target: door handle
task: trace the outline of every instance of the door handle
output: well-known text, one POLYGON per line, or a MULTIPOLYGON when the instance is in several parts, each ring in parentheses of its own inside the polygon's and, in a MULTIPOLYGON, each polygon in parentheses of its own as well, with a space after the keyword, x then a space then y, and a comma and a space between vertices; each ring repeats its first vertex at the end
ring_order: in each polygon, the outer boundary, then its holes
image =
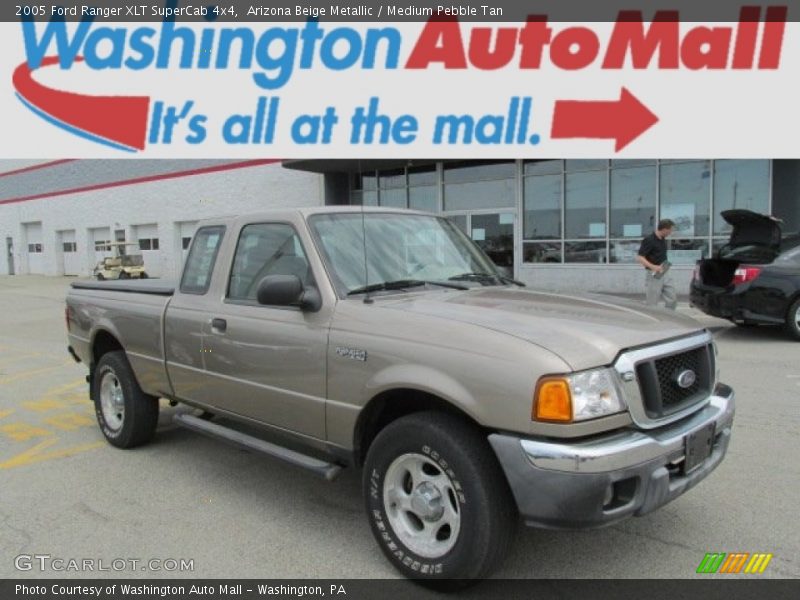
POLYGON ((212 329, 218 332, 222 333, 226 331, 227 327, 227 320, 220 318, 212 318, 211 323, 212 329))

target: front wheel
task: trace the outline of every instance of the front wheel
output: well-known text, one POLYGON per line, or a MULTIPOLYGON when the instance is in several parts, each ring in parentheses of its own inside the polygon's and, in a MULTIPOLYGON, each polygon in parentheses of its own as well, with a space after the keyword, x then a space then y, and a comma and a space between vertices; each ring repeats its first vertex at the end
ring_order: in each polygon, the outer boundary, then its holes
POLYGON ((798 298, 790 307, 787 313, 785 328, 788 333, 796 340, 800 340, 800 298, 798 298))
POLYGON ((516 507, 501 468, 485 436, 474 426, 462 419, 438 412, 423 412, 398 419, 380 432, 370 447, 366 458, 363 481, 367 513, 374 536, 389 561, 404 575, 430 587, 441 589, 458 589, 488 576, 500 563, 510 547, 517 524, 516 507))
POLYGON ((93 398, 98 423, 102 432, 110 444, 122 448, 130 448, 147 443, 152 439, 157 425, 159 411, 158 398, 145 394, 140 388, 124 351, 114 351, 104 354, 95 368, 93 386, 93 398))

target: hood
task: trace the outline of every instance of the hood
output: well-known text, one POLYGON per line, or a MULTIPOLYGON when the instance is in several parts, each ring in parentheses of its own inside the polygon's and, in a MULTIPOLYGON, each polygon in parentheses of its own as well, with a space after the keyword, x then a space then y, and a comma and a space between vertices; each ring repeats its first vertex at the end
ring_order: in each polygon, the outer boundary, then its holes
POLYGON ((728 248, 734 248, 752 245, 767 247, 775 251, 779 250, 781 242, 781 229, 780 222, 773 217, 742 209, 721 211, 721 215, 733 228, 729 241, 728 248))
POLYGON ((461 292, 431 292, 383 298, 380 303, 383 309, 426 315, 479 326, 529 341, 554 353, 576 370, 610 364, 621 350, 687 335, 702 330, 701 326, 691 318, 670 311, 645 307, 640 302, 599 295, 572 296, 517 288, 490 287, 473 289, 461 292))

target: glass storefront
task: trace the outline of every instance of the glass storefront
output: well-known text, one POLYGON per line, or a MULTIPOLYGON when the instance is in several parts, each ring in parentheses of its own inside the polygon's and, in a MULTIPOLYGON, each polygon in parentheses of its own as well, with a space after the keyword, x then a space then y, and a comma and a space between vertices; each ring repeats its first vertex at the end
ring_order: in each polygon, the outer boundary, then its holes
POLYGON ((512 268, 514 255, 521 264, 635 264, 640 241, 663 218, 670 218, 678 224, 670 242, 670 261, 674 264, 692 264, 726 241, 731 230, 719 213, 726 210, 741 208, 763 213, 770 213, 772 188, 772 160, 595 160, 482 161, 449 161, 382 171, 370 171, 350 176, 350 203, 408 208, 446 214, 473 236, 480 243, 496 253, 505 268, 512 268))

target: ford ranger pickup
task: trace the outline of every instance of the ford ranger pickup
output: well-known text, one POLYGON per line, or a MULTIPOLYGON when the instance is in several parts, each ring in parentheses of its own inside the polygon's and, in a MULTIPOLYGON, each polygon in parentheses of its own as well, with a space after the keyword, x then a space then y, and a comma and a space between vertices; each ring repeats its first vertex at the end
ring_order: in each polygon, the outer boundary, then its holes
POLYGON ((332 480, 345 467, 361 469, 367 519, 381 551, 401 573, 435 588, 456 587, 492 574, 507 552, 519 523, 546 528, 585 528, 602 526, 653 511, 695 486, 719 465, 728 449, 734 413, 734 392, 719 381, 713 337, 695 321, 680 314, 610 297, 556 294, 531 289, 501 273, 469 237, 447 218, 409 211, 352 207, 323 207, 203 221, 193 238, 180 280, 75 281, 65 301, 69 352, 88 367, 89 391, 103 435, 114 446, 127 449, 149 442, 156 432, 161 399, 189 407, 173 416, 181 426, 273 456, 332 480))

